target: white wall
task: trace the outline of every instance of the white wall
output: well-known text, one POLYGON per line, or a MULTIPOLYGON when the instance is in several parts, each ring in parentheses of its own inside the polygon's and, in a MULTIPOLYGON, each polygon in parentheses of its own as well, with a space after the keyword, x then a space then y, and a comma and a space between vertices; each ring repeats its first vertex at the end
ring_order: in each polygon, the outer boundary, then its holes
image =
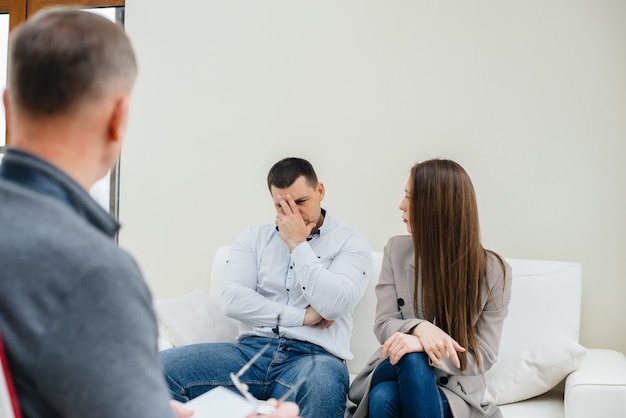
POLYGON ((168 0, 127 0, 126 26, 139 55, 140 73, 121 168, 121 244, 137 256, 156 298, 175 296, 197 288, 207 289, 212 254, 218 245, 229 244, 247 224, 273 220, 273 206, 265 185, 266 172, 276 160, 290 155, 310 159, 327 188, 326 209, 364 232, 374 248, 381 251, 389 236, 405 232, 397 208, 411 164, 437 156, 455 159, 467 169, 477 188, 484 244, 507 257, 577 261, 583 264, 584 286, 582 344, 626 350, 626 333, 621 323, 626 314, 624 268, 626 248, 626 2, 620 0, 424 1, 345 0, 331 1, 272 0, 264 1, 221 0, 172 2, 168 0))

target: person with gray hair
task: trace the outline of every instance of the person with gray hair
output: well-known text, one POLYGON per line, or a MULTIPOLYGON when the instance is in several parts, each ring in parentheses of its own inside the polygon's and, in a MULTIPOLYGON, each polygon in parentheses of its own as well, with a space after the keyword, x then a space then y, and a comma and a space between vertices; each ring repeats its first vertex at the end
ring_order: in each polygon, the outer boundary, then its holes
MULTIPOLYGON (((121 27, 98 15, 71 8, 50 8, 40 12, 15 29, 10 36, 8 85, 3 97, 11 143, 0 166, 0 327, 22 414, 30 418, 78 417, 101 418, 124 417, 166 418, 191 416, 193 412, 171 399, 164 380, 157 348, 157 326, 150 292, 136 263, 128 253, 118 247, 112 238, 119 229, 119 223, 91 198, 88 191, 118 160, 127 123, 131 93, 137 70, 136 58, 130 41, 121 27)), ((274 417, 295 417, 298 412, 296 405, 284 404, 277 407, 274 417)))

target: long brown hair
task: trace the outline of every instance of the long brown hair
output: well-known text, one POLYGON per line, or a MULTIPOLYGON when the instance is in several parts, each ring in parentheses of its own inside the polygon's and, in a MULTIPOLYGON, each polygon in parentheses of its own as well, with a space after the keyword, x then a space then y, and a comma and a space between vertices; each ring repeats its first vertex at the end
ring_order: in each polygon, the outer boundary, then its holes
MULTIPOLYGON (((487 252, 481 244, 478 211, 474 188, 466 171, 455 161, 436 159, 416 164, 411 169, 411 182, 409 218, 415 250, 416 284, 421 271, 422 295, 425 318, 438 326, 476 357, 477 364, 481 362, 473 320, 482 312, 481 294, 487 267, 487 252)), ((467 363, 467 352, 459 353, 462 371, 467 363)), ((419 306, 417 284, 414 293, 414 307, 419 306)))

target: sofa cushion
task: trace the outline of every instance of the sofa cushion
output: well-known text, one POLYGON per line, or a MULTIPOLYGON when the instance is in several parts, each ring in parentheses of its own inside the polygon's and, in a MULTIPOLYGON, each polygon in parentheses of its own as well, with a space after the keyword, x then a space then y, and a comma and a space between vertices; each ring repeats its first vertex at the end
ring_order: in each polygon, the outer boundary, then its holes
POLYGON ((237 335, 238 328, 235 321, 225 316, 220 305, 199 289, 175 298, 154 300, 154 306, 161 331, 173 347, 177 346, 197 343, 212 342, 234 342, 237 335))
POLYGON ((587 350, 575 341, 569 335, 562 333, 551 333, 531 338, 531 341, 515 351, 500 357, 496 363, 485 375, 487 390, 486 399, 501 405, 525 400, 542 394, 551 389, 577 368, 587 350))
POLYGON ((509 313, 504 323, 499 353, 499 358, 518 352, 521 347, 526 347, 532 337, 538 335, 549 335, 553 333, 567 334, 572 341, 579 341, 579 333, 581 309, 582 285, 581 265, 579 263, 555 261, 523 259, 505 258, 512 269, 512 286, 509 313))

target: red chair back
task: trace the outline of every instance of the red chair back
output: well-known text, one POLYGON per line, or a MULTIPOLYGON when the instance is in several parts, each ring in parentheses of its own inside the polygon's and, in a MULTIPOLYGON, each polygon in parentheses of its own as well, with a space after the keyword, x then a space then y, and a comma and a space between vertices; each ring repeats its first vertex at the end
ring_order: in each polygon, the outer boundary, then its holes
POLYGON ((17 396, 8 365, 1 334, 0 335, 0 361, 1 365, 0 370, 0 416, 10 418, 20 418, 22 417, 18 402, 17 396))

